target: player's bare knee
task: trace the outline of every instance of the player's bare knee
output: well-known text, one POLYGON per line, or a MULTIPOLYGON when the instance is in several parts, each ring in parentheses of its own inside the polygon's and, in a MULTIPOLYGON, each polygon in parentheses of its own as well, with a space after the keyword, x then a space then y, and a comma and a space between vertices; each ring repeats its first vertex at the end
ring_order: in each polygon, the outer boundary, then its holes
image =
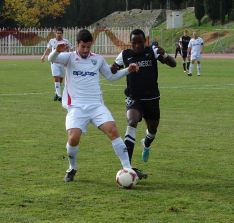
POLYGON ((79 139, 75 137, 69 137, 68 142, 70 146, 77 146, 79 142, 79 139))

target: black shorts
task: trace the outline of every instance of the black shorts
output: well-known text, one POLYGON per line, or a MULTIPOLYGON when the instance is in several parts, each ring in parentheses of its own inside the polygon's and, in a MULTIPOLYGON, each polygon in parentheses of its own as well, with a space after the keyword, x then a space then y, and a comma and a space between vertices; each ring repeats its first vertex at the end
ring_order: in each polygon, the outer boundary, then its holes
POLYGON ((129 97, 127 97, 126 100, 126 108, 127 110, 131 109, 135 109, 139 111, 144 119, 149 120, 155 120, 155 121, 160 119, 160 113, 159 98, 150 100, 134 100, 129 97))
POLYGON ((183 58, 187 58, 187 50, 182 50, 182 56, 183 58))

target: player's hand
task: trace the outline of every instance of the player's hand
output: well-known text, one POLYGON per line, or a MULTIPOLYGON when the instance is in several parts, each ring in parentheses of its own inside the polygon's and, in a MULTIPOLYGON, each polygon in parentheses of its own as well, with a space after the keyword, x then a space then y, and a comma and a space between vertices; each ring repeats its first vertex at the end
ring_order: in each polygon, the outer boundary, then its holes
POLYGON ((41 58, 41 62, 45 62, 45 57, 44 54, 41 58))
POLYGON ((161 47, 158 47, 157 52, 159 55, 163 56, 165 54, 165 50, 161 47))
POLYGON ((118 70, 120 69, 118 65, 114 63, 115 64, 112 64, 110 68, 112 73, 114 74, 117 73, 118 70))
POLYGON ((62 44, 58 44, 56 48, 56 50, 58 53, 66 51, 67 47, 68 47, 66 43, 60 43, 62 44))
POLYGON ((135 63, 131 63, 130 65, 129 63, 128 69, 129 73, 136 72, 138 72, 139 68, 139 66, 135 63))

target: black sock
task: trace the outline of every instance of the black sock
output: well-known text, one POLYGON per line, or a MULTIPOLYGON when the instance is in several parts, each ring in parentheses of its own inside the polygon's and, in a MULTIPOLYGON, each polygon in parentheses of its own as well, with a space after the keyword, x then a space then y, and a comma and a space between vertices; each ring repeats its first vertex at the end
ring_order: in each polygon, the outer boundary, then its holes
POLYGON ((146 135, 144 142, 144 143, 146 147, 150 147, 150 146, 153 141, 155 137, 152 137, 148 135, 146 135))
POLYGON ((128 135, 126 136, 125 137, 125 141, 124 142, 127 148, 128 152, 129 160, 131 164, 131 162, 134 149, 135 142, 134 144, 132 141, 136 142, 135 141, 135 139, 131 138, 131 141, 127 139, 131 137, 131 136, 128 135))
POLYGON ((189 70, 190 62, 187 62, 187 70, 189 70))
POLYGON ((186 71, 186 67, 184 62, 183 64, 183 68, 185 72, 186 71))

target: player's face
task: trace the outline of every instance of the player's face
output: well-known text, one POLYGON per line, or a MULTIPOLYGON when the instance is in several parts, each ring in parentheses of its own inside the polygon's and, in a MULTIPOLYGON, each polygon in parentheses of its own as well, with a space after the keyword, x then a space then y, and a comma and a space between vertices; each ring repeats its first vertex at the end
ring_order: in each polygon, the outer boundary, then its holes
POLYGON ((81 42, 77 43, 77 48, 79 55, 83 58, 87 58, 89 56, 92 44, 92 42, 87 42, 79 41, 81 42))
POLYGON ((145 44, 145 39, 143 35, 141 34, 137 34, 139 35, 132 35, 131 40, 132 48, 135 53, 139 54, 143 52, 144 52, 145 44))
POLYGON ((56 31, 56 38, 57 40, 61 40, 63 36, 63 33, 60 31, 56 31))

